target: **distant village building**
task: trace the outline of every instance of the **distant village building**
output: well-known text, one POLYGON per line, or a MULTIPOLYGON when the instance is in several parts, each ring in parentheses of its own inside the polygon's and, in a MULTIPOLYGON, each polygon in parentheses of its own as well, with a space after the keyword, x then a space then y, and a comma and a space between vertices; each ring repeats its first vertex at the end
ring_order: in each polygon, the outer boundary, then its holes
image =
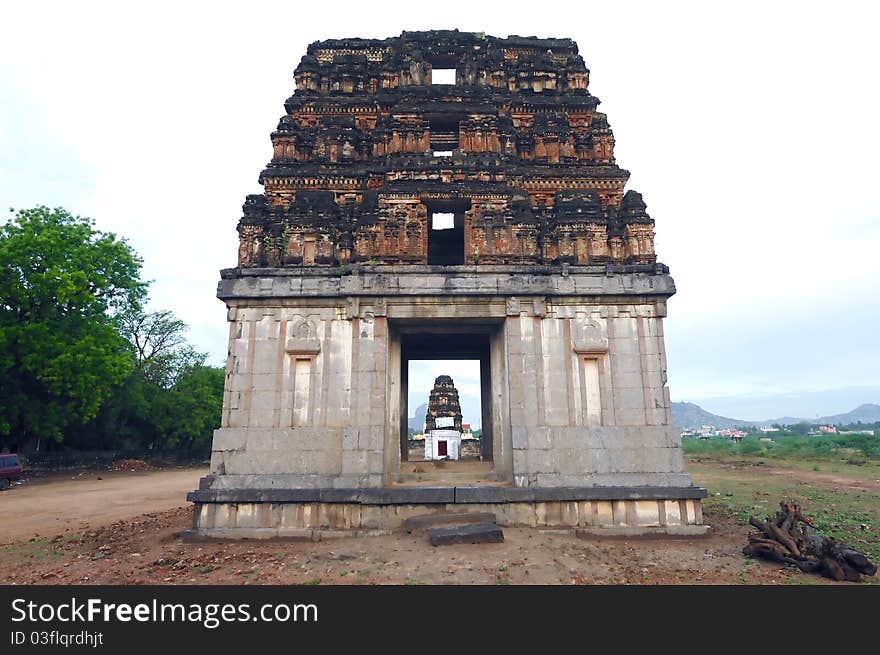
POLYGON ((716 432, 716 436, 725 436, 730 438, 734 442, 738 442, 747 436, 747 433, 741 430, 735 429, 723 429, 716 432))
POLYGON ((760 427, 759 430, 764 433, 768 433, 779 432, 780 430, 779 428, 775 427, 760 427))
POLYGON ((833 434, 837 434, 838 432, 837 428, 833 426, 819 425, 818 430, 822 433, 833 434))

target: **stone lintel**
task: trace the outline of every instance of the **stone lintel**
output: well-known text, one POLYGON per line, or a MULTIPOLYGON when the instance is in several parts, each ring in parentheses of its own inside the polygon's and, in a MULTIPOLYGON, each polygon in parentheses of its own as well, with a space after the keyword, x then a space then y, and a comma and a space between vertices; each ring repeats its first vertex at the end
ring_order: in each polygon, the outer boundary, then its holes
POLYGON ((187 501, 205 503, 279 503, 296 502, 348 503, 385 505, 404 504, 446 504, 455 502, 455 487, 410 487, 408 488, 348 488, 272 489, 196 490, 187 494, 187 501))
POLYGON ((320 352, 321 344, 320 340, 316 338, 292 338, 287 340, 286 347, 286 352, 295 355, 316 355, 320 352))
MULTIPOLYGON (((338 276, 322 270, 252 269, 229 269, 222 271, 222 278, 218 285, 217 298, 226 301, 290 298, 346 298, 346 310, 349 315, 357 315, 360 309, 353 300, 358 297, 466 296, 529 297, 517 301, 524 309, 539 315, 546 310, 546 297, 618 296, 650 298, 660 302, 676 293, 672 276, 652 270, 635 270, 606 275, 604 271, 592 271, 590 267, 570 267, 565 277, 557 268, 536 271, 527 267, 425 266, 379 266, 363 274, 338 276)), ((519 307, 508 306, 508 313, 518 313, 519 307)))
POLYGON ((608 352, 609 348, 607 340, 602 341, 598 340, 572 340, 572 348, 575 353, 582 354, 604 354, 608 352))

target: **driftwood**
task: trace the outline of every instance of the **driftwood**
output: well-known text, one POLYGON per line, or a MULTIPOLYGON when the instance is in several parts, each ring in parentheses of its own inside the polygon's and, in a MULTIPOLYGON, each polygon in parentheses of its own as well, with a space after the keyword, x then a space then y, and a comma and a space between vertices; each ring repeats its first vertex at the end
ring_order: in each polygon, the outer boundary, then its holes
POLYGON ((861 575, 873 576, 878 568, 862 553, 831 538, 812 534, 813 523, 801 514, 799 505, 793 501, 783 500, 780 504, 781 511, 763 521, 751 516, 748 522, 758 531, 748 534, 749 543, 742 549, 745 555, 793 565, 804 572, 816 573, 835 580, 859 582, 861 575))

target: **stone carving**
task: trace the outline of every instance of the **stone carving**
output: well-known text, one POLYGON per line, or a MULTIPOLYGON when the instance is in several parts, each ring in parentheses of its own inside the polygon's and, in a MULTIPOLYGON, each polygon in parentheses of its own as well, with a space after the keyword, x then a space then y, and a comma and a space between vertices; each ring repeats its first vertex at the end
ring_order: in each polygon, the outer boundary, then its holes
POLYGON ((258 226, 246 225, 242 225, 240 231, 240 242, 238 256, 238 265, 241 267, 255 267, 261 265, 262 249, 262 228, 258 226))
POLYGON ((608 351, 608 340, 606 330, 606 325, 604 320, 596 319, 581 319, 572 321, 572 346, 574 351, 580 353, 599 353, 608 351))
POLYGON ((294 338, 306 339, 314 337, 315 331, 315 327, 307 318, 296 325, 293 330, 293 334, 294 338))
POLYGON ((292 335, 287 341, 286 350, 289 354, 300 355, 315 355, 319 353, 321 348, 321 342, 316 336, 316 329, 313 323, 309 319, 304 319, 293 326, 292 335))
POLYGON ((652 221, 639 194, 624 189, 629 173, 616 165, 613 152, 614 138, 606 114, 596 111, 598 100, 588 92, 589 73, 575 43, 569 39, 499 38, 473 32, 405 32, 391 40, 345 39, 313 42, 295 71, 296 87, 272 136, 273 158, 260 176, 265 192, 247 197, 240 225, 239 267, 334 267, 344 263, 429 264, 430 215, 439 202, 464 207, 470 219, 463 227, 467 251, 460 254, 464 264, 583 264, 646 265, 654 262, 652 221), (431 71, 437 58, 457 61, 457 85, 431 86, 431 71), (433 194, 426 186, 455 180, 456 188, 433 194), (433 156, 440 151, 452 152, 452 156, 433 156))

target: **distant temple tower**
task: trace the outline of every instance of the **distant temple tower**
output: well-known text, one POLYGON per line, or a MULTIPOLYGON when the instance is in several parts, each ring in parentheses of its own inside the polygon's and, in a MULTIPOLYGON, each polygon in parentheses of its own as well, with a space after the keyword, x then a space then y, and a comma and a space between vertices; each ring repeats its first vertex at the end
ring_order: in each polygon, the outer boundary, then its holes
POLYGON ((354 38, 313 42, 294 72, 296 87, 272 136, 272 159, 259 176, 265 192, 247 197, 240 222, 237 267, 222 270, 217 295, 228 306, 229 348, 221 428, 215 431, 210 473, 188 497, 195 503, 194 530, 204 535, 267 536, 394 527, 409 513, 493 505, 501 524, 566 526, 599 531, 703 533, 700 499, 706 494, 684 473, 679 435, 672 423, 662 322, 675 284, 654 253, 654 223, 639 192, 624 189, 630 174, 615 163, 613 132, 588 87, 589 72, 572 39, 494 36, 456 31, 407 32, 383 40, 354 38), (446 478, 405 478, 408 456, 407 391, 410 360, 479 360, 482 415, 479 465, 487 468, 482 485, 468 484, 463 461, 442 466, 446 478))
POLYGON ((462 417, 458 392, 451 377, 446 375, 441 375, 436 378, 434 386, 430 393, 425 426, 425 460, 443 459, 458 460, 460 456, 461 446, 462 417))
POLYGON ((447 375, 441 375, 436 378, 433 388, 430 392, 425 425, 425 431, 441 428, 462 431, 462 415, 460 407, 459 395, 451 377, 447 375), (439 417, 448 421, 440 421, 441 425, 437 425, 439 417))

